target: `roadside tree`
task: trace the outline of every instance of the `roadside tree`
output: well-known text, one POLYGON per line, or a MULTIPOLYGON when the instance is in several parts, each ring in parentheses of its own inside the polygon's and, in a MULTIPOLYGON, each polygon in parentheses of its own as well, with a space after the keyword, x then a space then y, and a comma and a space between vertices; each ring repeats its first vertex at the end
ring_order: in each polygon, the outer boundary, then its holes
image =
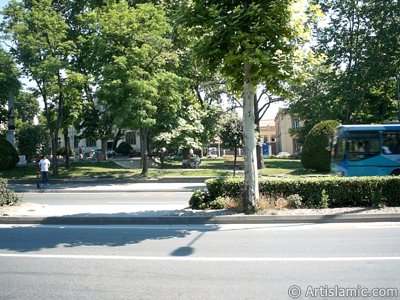
POLYGON ((222 145, 227 148, 234 148, 234 177, 236 173, 237 157, 237 149, 243 146, 243 122, 236 113, 231 113, 223 118, 221 129, 219 133, 219 136, 222 142, 222 145))
MULTIPOLYGON (((147 144, 149 131, 156 123, 156 114, 159 103, 164 101, 160 93, 165 88, 159 83, 178 80, 178 77, 167 69, 167 65, 175 59, 168 36, 170 28, 166 18, 161 8, 150 4, 139 4, 130 8, 125 0, 117 3, 111 3, 98 12, 99 22, 99 33, 97 47, 97 55, 104 65, 100 78, 100 89, 98 94, 102 104, 115 118, 115 122, 118 127, 136 129, 140 130, 140 137, 142 168, 142 174, 146 174, 148 170, 147 162, 148 150, 147 144)), ((175 97, 162 104, 177 107, 180 99, 175 97)))
POLYGON ((243 94, 243 113, 245 156, 245 179, 244 206, 249 210, 253 209, 257 204, 259 196, 258 187, 258 176, 256 154, 256 140, 254 126, 254 95, 258 84, 264 83, 269 91, 273 92, 279 89, 283 81, 289 78, 293 73, 293 63, 296 45, 301 40, 302 22, 294 21, 293 14, 295 1, 232 1, 228 3, 221 1, 198 0, 185 2, 181 21, 187 32, 195 41, 195 52, 199 60, 207 65, 210 70, 219 70, 233 90, 243 94))

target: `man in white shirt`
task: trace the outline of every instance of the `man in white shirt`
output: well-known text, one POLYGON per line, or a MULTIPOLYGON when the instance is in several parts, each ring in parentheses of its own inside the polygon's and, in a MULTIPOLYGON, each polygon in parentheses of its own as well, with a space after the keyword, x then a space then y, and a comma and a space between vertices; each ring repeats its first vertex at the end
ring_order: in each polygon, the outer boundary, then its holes
POLYGON ((42 156, 40 161, 39 162, 40 169, 42 177, 42 184, 47 185, 48 185, 48 174, 50 165, 50 161, 48 160, 46 156, 42 156))

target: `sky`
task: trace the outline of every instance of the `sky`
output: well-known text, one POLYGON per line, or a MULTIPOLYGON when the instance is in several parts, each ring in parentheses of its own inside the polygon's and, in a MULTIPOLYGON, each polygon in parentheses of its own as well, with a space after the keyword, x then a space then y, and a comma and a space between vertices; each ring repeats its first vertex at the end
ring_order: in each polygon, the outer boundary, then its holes
MULTIPOLYGON (((279 108, 284 106, 283 103, 275 103, 271 105, 266 114, 264 117, 264 119, 274 119, 279 109, 279 108)), ((4 7, 9 1, 10 0, 0 0, 0 12, 4 7)), ((27 80, 23 80, 23 82, 25 85, 29 85, 29 83, 27 80)), ((2 16, 0 14, 0 21, 2 20, 2 16)))
POLYGON ((8 0, 0 0, 0 10, 10 1, 8 0))

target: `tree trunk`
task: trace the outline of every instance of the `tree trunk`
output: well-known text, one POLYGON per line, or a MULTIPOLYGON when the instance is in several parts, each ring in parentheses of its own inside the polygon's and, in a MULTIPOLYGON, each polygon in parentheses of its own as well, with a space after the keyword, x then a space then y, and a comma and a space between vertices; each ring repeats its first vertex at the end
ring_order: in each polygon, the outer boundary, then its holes
POLYGON ((58 162, 57 158, 58 142, 58 131, 51 129, 50 132, 52 144, 52 148, 53 162, 52 160, 53 168, 53 174, 54 176, 58 176, 58 162))
POLYGON ((141 128, 140 131, 140 141, 141 155, 142 171, 141 175, 146 175, 148 171, 148 162, 147 164, 148 151, 147 142, 148 130, 144 128, 141 128))
POLYGON ((14 110, 15 112, 14 105, 14 94, 11 90, 8 94, 8 110, 9 108, 8 115, 8 130, 6 134, 6 138, 9 143, 15 148, 16 148, 15 141, 15 117, 14 110))
POLYGON ((122 136, 123 134, 121 130, 122 129, 118 129, 118 130, 114 137, 113 142, 113 150, 115 151, 117 147, 117 144, 119 140, 122 136))
POLYGON ((101 138, 101 145, 102 153, 104 160, 108 160, 108 154, 107 143, 107 139, 103 138, 102 140, 101 138))
POLYGON ((65 152, 65 167, 68 169, 70 166, 70 159, 69 152, 70 146, 68 134, 68 129, 64 129, 64 134, 65 152))
POLYGON ((258 94, 254 93, 254 106, 255 122, 254 122, 256 127, 257 137, 256 151, 257 159, 257 169, 261 169, 265 167, 264 164, 262 152, 261 138, 260 125, 260 111, 259 111, 257 95, 258 94))
POLYGON ((244 101, 243 110, 243 132, 245 156, 244 163, 245 170, 244 191, 244 204, 245 210, 250 211, 256 207, 259 197, 258 178, 258 174, 256 156, 256 140, 254 126, 254 96, 255 90, 252 82, 251 73, 251 64, 245 61, 244 66, 244 89, 243 103, 244 101))
POLYGON ((235 178, 236 173, 237 163, 237 148, 235 145, 234 150, 234 170, 233 175, 235 178))

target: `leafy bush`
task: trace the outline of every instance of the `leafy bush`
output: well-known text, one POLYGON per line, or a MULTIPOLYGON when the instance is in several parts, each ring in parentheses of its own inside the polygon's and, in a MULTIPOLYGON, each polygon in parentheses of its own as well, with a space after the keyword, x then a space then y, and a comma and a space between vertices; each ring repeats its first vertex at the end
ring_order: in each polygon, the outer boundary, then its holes
POLYGON ((0 206, 13 205, 14 205, 20 201, 22 199, 16 193, 11 190, 10 191, 7 187, 7 180, 0 178, 0 206))
POLYGON ((7 170, 12 168, 15 167, 19 160, 19 158, 18 154, 16 150, 8 141, 4 139, 0 139, 0 154, 1 152, 0 159, 0 171, 7 170))
POLYGON ((132 146, 128 143, 124 141, 125 142, 121 142, 116 149, 115 152, 122 155, 129 155, 133 150, 132 146))
MULTIPOLYGON (((57 151, 57 155, 64 156, 66 156, 66 148, 64 147, 60 148, 57 151)), ((70 148, 69 151, 69 155, 70 157, 74 156, 74 152, 73 149, 70 148)))
POLYGON ((330 170, 330 159, 331 155, 329 149, 330 145, 330 141, 333 136, 335 128, 339 125, 339 122, 332 120, 327 120, 329 121, 324 121, 314 126, 311 130, 306 137, 302 150, 301 157, 301 163, 305 169, 312 169, 318 171, 326 172, 330 170))
POLYGON ((303 205, 303 200, 301 196, 297 194, 293 194, 295 195, 289 195, 286 200, 288 201, 288 206, 292 208, 301 208, 303 205))
MULTIPOLYGON (((298 195, 300 201, 307 207, 348 207, 371 206, 400 206, 400 177, 396 176, 388 176, 386 177, 353 177, 349 178, 339 177, 299 178, 272 178, 259 180, 259 187, 260 193, 263 197, 272 198, 276 198, 283 197, 287 199, 291 196, 298 195)), ((207 188, 211 199, 216 199, 218 196, 239 199, 243 199, 244 182, 243 178, 228 178, 226 179, 210 179, 206 181, 207 188)))
POLYGON ((225 208, 225 198, 221 197, 217 197, 214 201, 213 199, 209 204, 209 207, 212 209, 221 209, 225 208))
POLYGON ((28 161, 32 161, 32 158, 41 154, 48 153, 50 152, 50 145, 49 136, 45 130, 41 126, 35 125, 30 125, 26 124, 17 131, 16 138, 18 145, 19 152, 21 155, 25 155, 28 161))
POLYGON ((193 194, 189 200, 189 204, 192 209, 204 209, 208 207, 208 203, 210 202, 210 198, 209 195, 207 191, 197 190, 193 193, 193 194))

